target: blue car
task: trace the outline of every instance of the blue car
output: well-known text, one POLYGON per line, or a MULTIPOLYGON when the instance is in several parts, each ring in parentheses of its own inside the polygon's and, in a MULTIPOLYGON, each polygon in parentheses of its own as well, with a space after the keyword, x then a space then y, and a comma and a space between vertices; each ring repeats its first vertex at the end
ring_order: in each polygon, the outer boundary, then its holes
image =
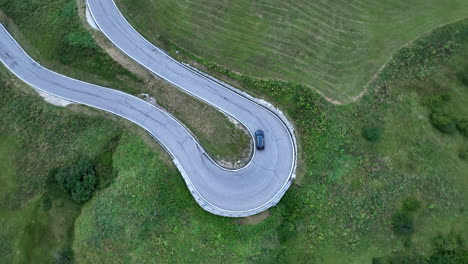
POLYGON ((256 149, 259 150, 263 150, 265 146, 264 138, 264 134, 262 130, 257 130, 255 133, 256 149))

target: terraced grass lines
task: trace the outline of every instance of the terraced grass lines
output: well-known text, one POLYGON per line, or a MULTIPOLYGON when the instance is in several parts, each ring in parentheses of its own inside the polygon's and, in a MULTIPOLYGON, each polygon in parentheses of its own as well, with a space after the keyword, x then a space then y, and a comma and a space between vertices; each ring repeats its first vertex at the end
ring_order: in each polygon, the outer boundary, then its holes
POLYGON ((119 6, 135 27, 155 43, 159 34, 173 41, 182 48, 198 56, 247 75, 265 78, 280 79, 302 83, 321 92, 328 97, 341 101, 348 102, 361 93, 366 85, 391 56, 403 45, 436 27, 468 16, 468 0, 414 0, 410 1, 400 0, 269 0, 176 0, 172 1, 158 0, 116 0, 119 6))

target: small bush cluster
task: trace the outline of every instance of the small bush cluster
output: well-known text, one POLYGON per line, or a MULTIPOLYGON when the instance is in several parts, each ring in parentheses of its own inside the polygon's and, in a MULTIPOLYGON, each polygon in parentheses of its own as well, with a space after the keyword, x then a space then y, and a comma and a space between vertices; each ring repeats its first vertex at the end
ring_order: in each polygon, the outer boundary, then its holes
POLYGON ((404 200, 402 204, 402 209, 405 211, 410 212, 414 212, 421 208, 421 202, 417 199, 413 197, 409 197, 404 200))
POLYGON ((468 67, 465 67, 465 70, 458 73, 457 75, 458 79, 464 86, 468 87, 468 67))
POLYGON ((401 209, 393 215, 391 220, 394 233, 398 235, 407 236, 411 235, 414 232, 415 228, 414 214, 415 214, 417 210, 421 208, 421 202, 417 199, 413 197, 407 197, 402 203, 401 209))
POLYGON ((442 132, 448 134, 454 134, 458 130, 461 135, 468 137, 468 119, 463 117, 456 117, 460 115, 456 113, 449 113, 447 105, 450 100, 450 95, 446 93, 441 95, 433 97, 426 101, 426 105, 431 109, 431 113, 430 118, 432 125, 442 132))
POLYGON ((464 160, 468 160, 468 148, 466 148, 462 150, 459 153, 459 155, 460 159, 464 160))
POLYGON ((372 259, 372 264, 457 264, 468 263, 468 252, 466 248, 466 243, 461 235, 453 232, 446 235, 439 235, 433 238, 433 247, 432 252, 428 256, 420 255, 409 255, 405 254, 401 255, 380 257, 372 259))
POLYGON ((415 228, 414 220, 410 213, 405 211, 395 213, 392 217, 392 222, 393 230, 396 234, 405 236, 410 235, 414 232, 415 228))
POLYGON ((72 249, 70 248, 65 248, 61 250, 54 255, 54 263, 57 264, 72 264, 74 263, 73 258, 74 260, 74 253, 72 249))
POLYGON ((457 128, 460 133, 461 134, 466 137, 468 137, 468 119, 466 118, 459 118, 457 121, 457 128))
POLYGON ((45 212, 49 211, 52 207, 52 202, 49 197, 46 197, 42 199, 41 204, 41 209, 45 212))
POLYGON ((72 200, 78 203, 82 203, 87 201, 91 199, 94 192, 96 190, 97 182, 96 174, 94 168, 94 164, 90 160, 86 159, 80 159, 74 166, 61 168, 53 170, 52 174, 58 186, 68 194, 72 200))
POLYGON ((378 127, 374 126, 364 126, 362 132, 362 136, 367 140, 371 142, 375 142, 379 140, 382 134, 382 129, 378 127))
POLYGON ((437 128, 440 131, 447 134, 452 134, 456 132, 457 128, 455 120, 452 118, 446 113, 442 111, 433 111, 430 117, 431 122, 433 126, 437 128))

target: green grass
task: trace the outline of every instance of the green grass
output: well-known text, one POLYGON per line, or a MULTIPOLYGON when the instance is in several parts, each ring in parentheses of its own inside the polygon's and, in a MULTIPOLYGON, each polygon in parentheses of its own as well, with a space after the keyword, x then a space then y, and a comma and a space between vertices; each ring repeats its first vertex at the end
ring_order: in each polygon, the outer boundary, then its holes
POLYGON ((97 116, 85 116, 77 112, 58 108, 47 104, 28 87, 10 80, 12 77, 3 66, 0 72, 0 151, 0 182, 1 186, 0 207, 0 223, 2 227, 0 234, 0 263, 50 263, 53 259, 53 255, 63 249, 71 246, 73 234, 74 220, 80 213, 80 206, 72 202, 53 186, 48 175, 50 169, 72 163, 80 156, 85 155, 96 158, 98 166, 106 166, 105 162, 98 159, 103 152, 107 151, 109 142, 117 135, 123 134, 121 126, 97 116), (52 208, 46 209, 45 204, 50 204, 52 208))
POLYGON ((136 86, 144 84, 137 77, 109 57, 102 49, 98 47, 90 34, 82 26, 78 17, 75 0, 50 0, 38 2, 30 0, 20 1, 0 0, 0 9, 13 20, 2 18, 7 27, 15 36, 25 49, 32 57, 41 62, 44 66, 77 79, 86 79, 87 81, 122 90, 129 93, 138 93, 136 86))
MULTIPOLYGON (((296 1, 268 0, 251 1, 241 0, 235 2, 214 0, 203 1, 185 0, 172 1, 150 0, 117 0, 118 5, 136 28, 152 41, 169 40, 206 61, 215 63, 231 70, 254 77, 297 82, 313 88, 334 99, 347 102, 360 93, 378 70, 400 47, 436 27, 466 17, 468 2, 461 0, 415 0, 410 2, 402 0, 367 0, 361 1, 333 0, 296 1)), ((170 50, 172 55, 176 55, 175 50, 170 50)))
POLYGON ((16 140, 12 134, 7 136, 0 133, 0 172, 1 170, 0 179, 0 184, 1 188, 0 195, 0 201, 3 201, 9 190, 13 190, 16 183, 15 178, 11 176, 15 174, 14 168, 11 164, 14 162, 14 158, 10 155, 11 151, 15 149, 16 145, 16 140))
POLYGON ((236 80, 241 84, 252 84, 249 88, 285 109, 298 128, 301 151, 300 181, 288 191, 277 207, 271 209, 271 216, 261 223, 253 226, 238 225, 238 221, 214 216, 201 210, 185 190, 182 180, 171 171, 158 166, 157 157, 150 154, 150 150, 142 145, 121 144, 115 155, 126 166, 120 167, 118 180, 84 208, 82 214, 77 220, 74 247, 79 263, 99 262, 104 263, 125 262, 202 263, 368 263, 386 260, 435 259, 442 250, 450 250, 466 258, 467 225, 466 196, 468 163, 458 157, 460 147, 468 145, 468 139, 458 133, 449 135, 440 132, 430 123, 431 101, 443 94, 451 95, 447 108, 455 115, 465 115, 468 88, 458 77, 460 72, 467 72, 465 59, 468 54, 468 20, 435 31, 399 53, 372 85, 369 93, 358 103, 337 107, 325 102, 323 98, 303 86, 284 82, 256 81, 241 76, 236 80), (408 213, 415 229, 403 235, 394 232, 393 216, 404 208, 409 199, 416 199, 421 206, 408 213), (379 128, 380 136, 371 142, 363 137, 363 129, 370 126, 379 128), (136 155, 135 159, 124 156, 124 152, 136 155))

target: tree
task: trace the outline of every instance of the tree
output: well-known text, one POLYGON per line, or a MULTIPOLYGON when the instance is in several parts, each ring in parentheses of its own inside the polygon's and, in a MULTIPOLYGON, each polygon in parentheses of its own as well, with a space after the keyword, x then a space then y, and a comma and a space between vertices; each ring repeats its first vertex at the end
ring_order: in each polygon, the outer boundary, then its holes
POLYGON ((96 189, 97 181, 93 163, 87 159, 80 159, 76 165, 70 167, 66 167, 55 170, 55 175, 54 177, 56 182, 60 188, 70 195, 70 198, 74 201, 78 203, 82 203, 87 201, 92 198, 93 193, 96 189))

